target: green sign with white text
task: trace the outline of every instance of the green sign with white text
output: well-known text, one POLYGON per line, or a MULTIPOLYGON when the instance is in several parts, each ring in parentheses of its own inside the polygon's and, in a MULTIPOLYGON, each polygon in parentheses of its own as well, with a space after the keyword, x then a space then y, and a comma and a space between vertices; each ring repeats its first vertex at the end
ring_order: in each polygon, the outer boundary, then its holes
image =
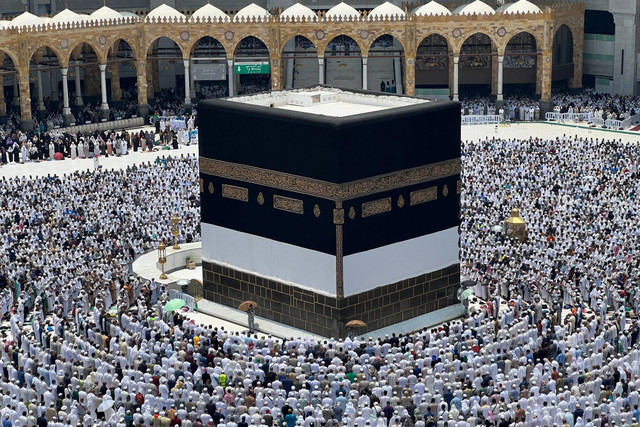
POLYGON ((265 62, 260 62, 258 63, 242 63, 234 65, 235 74, 270 74, 270 68, 269 63, 265 62))

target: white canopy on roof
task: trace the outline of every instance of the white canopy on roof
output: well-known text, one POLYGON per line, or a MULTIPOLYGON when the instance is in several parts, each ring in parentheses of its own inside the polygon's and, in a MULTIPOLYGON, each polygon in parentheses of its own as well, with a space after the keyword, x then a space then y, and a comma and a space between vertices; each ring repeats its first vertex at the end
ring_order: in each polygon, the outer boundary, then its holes
POLYGON ((103 21, 116 20, 124 18, 120 13, 106 6, 104 6, 90 14, 90 20, 103 21))
POLYGON ((146 23, 153 19, 168 19, 181 21, 185 20, 185 15, 184 15, 175 9, 165 4, 162 4, 149 12, 145 19, 146 23))
POLYGON ((392 18, 397 16, 399 17, 403 17, 407 14, 401 8, 387 1, 374 8, 368 15, 368 20, 377 19, 383 19, 386 17, 392 18))
POLYGON ((233 19, 236 22, 242 20, 262 19, 263 20, 267 19, 270 15, 267 10, 259 6, 254 3, 251 3, 238 11, 233 19))
POLYGON ((433 0, 415 9, 413 12, 416 15, 424 16, 439 15, 451 15, 451 11, 449 9, 433 0))
POLYGON ((24 27, 25 26, 44 25, 45 21, 41 18, 37 16, 25 11, 25 12, 10 21, 7 27, 14 28, 24 27))
POLYGON ((358 18, 360 17, 360 13, 356 9, 349 5, 343 2, 341 2, 330 9, 326 12, 325 17, 334 19, 339 18, 345 19, 358 18))
POLYGON ((214 22, 225 21, 229 21, 229 16, 222 11, 218 8, 208 3, 203 6, 194 12, 189 19, 189 22, 195 22, 196 20, 205 21, 210 20, 214 22))
POLYGON ((456 8, 457 14, 462 15, 471 15, 475 14, 479 15, 486 14, 495 14, 495 10, 485 3, 480 0, 476 0, 471 3, 464 5, 460 7, 456 8))
POLYGON ((520 0, 510 5, 504 9, 504 13, 516 14, 517 13, 540 13, 541 9, 537 6, 531 2, 527 0, 520 0))
POLYGON ((67 8, 66 8, 57 14, 51 19, 49 23, 56 25, 76 23, 81 23, 85 21, 83 17, 67 8))
POLYGON ((284 10, 280 16, 280 20, 299 21, 303 18, 307 20, 307 21, 311 21, 317 18, 316 14, 313 10, 306 6, 299 3, 295 3, 295 4, 291 6, 284 10))

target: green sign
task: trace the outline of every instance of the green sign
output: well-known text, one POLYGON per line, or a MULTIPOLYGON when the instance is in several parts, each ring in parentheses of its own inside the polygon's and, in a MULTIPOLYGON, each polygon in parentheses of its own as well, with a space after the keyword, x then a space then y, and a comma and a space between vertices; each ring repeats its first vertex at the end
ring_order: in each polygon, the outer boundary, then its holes
POLYGON ((243 63, 234 65, 235 74, 270 74, 270 65, 266 62, 260 62, 258 63, 243 63))

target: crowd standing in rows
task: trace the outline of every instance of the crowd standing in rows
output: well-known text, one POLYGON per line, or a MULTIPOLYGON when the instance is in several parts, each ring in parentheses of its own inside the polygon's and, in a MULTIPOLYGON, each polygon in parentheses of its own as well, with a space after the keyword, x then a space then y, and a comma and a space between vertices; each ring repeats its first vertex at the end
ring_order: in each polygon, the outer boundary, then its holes
POLYGON ((639 325, 635 319, 640 299, 638 280, 640 233, 637 228, 640 147, 617 140, 565 136, 554 140, 489 138, 462 142, 461 263, 462 277, 476 281, 482 307, 457 320, 409 335, 318 340, 295 338, 285 340, 200 325, 177 312, 164 312, 167 293, 163 286, 131 276, 129 265, 134 257, 172 239, 168 220, 174 212, 182 219, 180 241, 200 240, 198 166, 193 157, 166 158, 116 171, 92 171, 38 179, 4 178, 0 187, 0 307, 9 327, 0 334, 0 389, 2 426, 138 426, 297 427, 501 426, 567 426, 571 427, 638 426, 640 374, 639 325), (527 241, 521 243, 509 239, 497 228, 513 207, 519 208, 528 225, 527 241))

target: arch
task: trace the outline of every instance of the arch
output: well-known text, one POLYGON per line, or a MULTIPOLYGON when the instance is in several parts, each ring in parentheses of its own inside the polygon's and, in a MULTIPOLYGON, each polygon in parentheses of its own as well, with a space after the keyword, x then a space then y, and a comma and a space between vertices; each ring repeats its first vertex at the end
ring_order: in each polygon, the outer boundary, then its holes
POLYGON ((60 50, 45 42, 46 43, 35 44, 37 45, 32 46, 30 51, 29 58, 29 63, 33 58, 34 56, 40 49, 45 48, 55 54, 59 62, 62 67, 68 66, 68 59, 67 55, 64 55, 60 50))
POLYGON ((333 36, 327 36, 326 39, 328 40, 325 45, 323 51, 324 49, 325 57, 327 53, 327 50, 331 44, 333 42, 337 39, 342 38, 347 38, 354 42, 360 52, 361 52, 365 51, 362 46, 355 37, 342 33, 340 33, 333 36))
POLYGON ((46 116, 47 107, 51 104, 55 109, 59 99, 61 79, 61 58, 56 50, 48 46, 43 45, 34 50, 28 62, 30 92, 32 101, 32 109, 34 106, 38 116, 42 118, 46 116))
POLYGON ((416 91, 421 90, 421 92, 428 93, 427 90, 448 88, 450 83, 449 68, 450 70, 450 57, 453 47, 447 37, 441 33, 434 32, 423 37, 417 47, 415 63, 415 79, 416 91))
POLYGON ((228 57, 228 52, 224 44, 218 38, 213 36, 214 35, 206 34, 196 39, 189 45, 187 50, 189 53, 189 58, 193 58, 196 50, 200 48, 201 41, 207 39, 211 39, 216 42, 217 42, 224 52, 224 58, 228 57))
POLYGON ((511 36, 507 41, 505 45, 505 54, 507 51, 508 46, 514 43, 518 44, 522 42, 521 40, 517 40, 525 34, 532 38, 534 43, 533 44, 535 51, 530 53, 538 53, 539 47, 543 46, 543 41, 539 37, 539 36, 532 32, 528 31, 519 31, 511 36))
POLYGON ((184 99, 185 77, 185 70, 183 61, 185 52, 179 43, 169 35, 162 35, 157 37, 147 46, 146 53, 146 60, 147 96, 152 99, 156 93, 164 92, 169 96, 175 97, 175 100, 184 99))
POLYGON ((390 32, 386 32, 381 34, 371 41, 371 43, 365 45, 365 51, 369 51, 376 42, 380 39, 384 37, 391 37, 400 44, 401 50, 405 52, 405 46, 403 41, 397 37, 392 35, 390 32))
POLYGON ((180 50, 181 56, 184 56, 184 52, 178 40, 169 35, 159 35, 152 39, 147 45, 146 51, 146 55, 144 59, 148 56, 149 50, 154 47, 154 44, 164 38, 167 39, 171 40, 178 48, 180 50))
POLYGON ((96 55, 100 63, 106 62, 107 57, 109 49, 105 50, 97 46, 91 41, 85 38, 83 38, 76 43, 70 47, 69 52, 67 59, 70 63, 71 57, 76 49, 77 48, 82 45, 85 44, 92 48, 96 55))
POLYGON ((339 34, 330 39, 324 49, 325 65, 325 84, 347 89, 363 89, 363 75, 362 46, 353 38, 344 34, 339 34))
POLYGON ((0 54, 6 54, 7 56, 11 61, 13 65, 14 69, 18 70, 19 59, 17 55, 9 50, 4 48, 0 48, 0 54))
POLYGON ((305 35, 301 33, 296 33, 287 38, 287 39, 282 45, 280 51, 280 52, 282 56, 285 52, 286 45, 294 39, 303 38, 307 40, 313 46, 317 53, 318 49, 318 45, 313 41, 311 36, 305 35))
POLYGON ((449 53, 453 53, 455 43, 454 41, 450 39, 450 33, 445 32, 441 31, 432 31, 424 34, 421 38, 417 40, 416 45, 417 46, 419 46, 424 40, 433 35, 437 35, 443 37, 447 43, 447 44, 449 48, 449 53))
POLYGON ((107 70, 110 82, 107 87, 109 92, 110 105, 112 109, 116 109, 117 113, 126 117, 137 113, 137 70, 138 66, 135 49, 125 38, 117 37, 109 46, 106 59, 107 63, 107 70))
POLYGON ((367 48, 367 89, 372 90, 391 93, 403 93, 403 73, 405 53, 404 46, 401 40, 388 33, 384 33, 374 39, 367 48))
POLYGON ((533 33, 526 31, 522 31, 513 35, 508 41, 504 49, 503 70, 503 80, 504 88, 503 92, 507 93, 507 88, 513 88, 520 84, 520 90, 529 91, 533 94, 535 90, 537 78, 538 56, 538 41, 533 33))
POLYGON ((318 52, 317 47, 312 40, 303 35, 298 34, 290 37, 282 46, 281 55, 283 67, 283 88, 288 89, 306 87, 319 83, 318 66, 318 52))
POLYGON ((574 43, 572 31, 568 25, 562 24, 555 32, 553 40, 553 65, 555 66, 573 63, 573 43, 574 43))
POLYGON ((459 85, 466 85, 474 92, 482 92, 489 88, 491 89, 495 83, 492 77, 492 69, 497 63, 497 46, 494 40, 488 34, 481 32, 475 32, 467 37, 460 46, 459 61, 459 85))
MULTIPOLYGON (((1 83, 4 96, 4 100, 5 104, 11 101, 9 105, 17 107, 19 104, 19 94, 14 91, 14 89, 18 89, 18 68, 16 62, 10 53, 5 50, 0 49, 0 56, 2 60, 0 63, 0 85, 1 83), (5 75, 11 75, 12 81, 13 84, 9 84, 9 90, 7 91, 4 86, 4 79, 5 75)), ((0 111, 0 115, 6 114, 6 105, 2 105, 0 111)))
POLYGON ((234 44, 230 50, 233 54, 234 58, 238 53, 238 47, 242 47, 242 42, 247 39, 252 38, 256 40, 261 42, 269 53, 269 57, 271 51, 269 48, 268 43, 260 36, 253 34, 249 34, 240 39, 234 44))
POLYGON ((238 41, 233 50, 234 66, 234 73, 230 77, 235 79, 236 86, 238 94, 247 94, 268 91, 271 87, 271 71, 270 51, 268 45, 260 37, 253 35, 247 35, 238 41), (267 67, 260 67, 258 73, 247 73, 240 71, 242 63, 254 63, 257 61, 267 64, 267 67))
POLYGON ((123 37, 117 36, 110 45, 108 50, 107 57, 108 59, 109 54, 112 50, 114 47, 116 43, 122 44, 122 42, 126 43, 130 50, 132 51, 133 55, 133 60, 137 61, 139 57, 138 46, 135 42, 133 42, 127 38, 128 37, 122 36, 123 37))
POLYGON ((224 44, 218 38, 206 34, 198 38, 189 46, 190 70, 190 82, 191 98, 206 99, 228 96, 228 69, 227 64, 228 52, 224 44))

